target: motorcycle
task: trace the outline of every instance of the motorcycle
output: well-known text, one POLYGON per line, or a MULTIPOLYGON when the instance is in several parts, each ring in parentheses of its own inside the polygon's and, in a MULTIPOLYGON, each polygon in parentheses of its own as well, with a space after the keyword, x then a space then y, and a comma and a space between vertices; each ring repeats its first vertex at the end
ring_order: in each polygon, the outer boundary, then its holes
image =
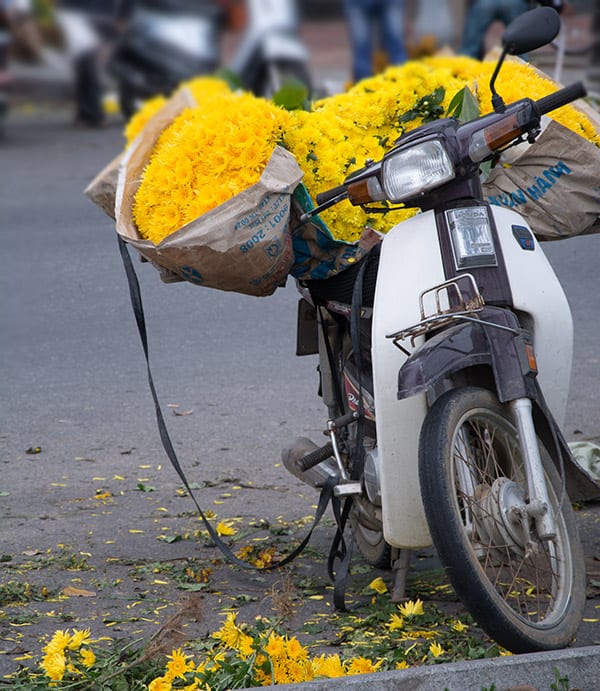
POLYGON ((128 118, 136 111, 141 102, 159 94, 167 95, 177 88, 181 82, 197 75, 214 73, 220 65, 220 44, 224 15, 222 8, 209 0, 145 0, 136 4, 126 29, 120 37, 108 66, 109 72, 117 84, 121 112, 128 118))
POLYGON ((299 36, 300 19, 296 0, 246 0, 246 23, 241 41, 229 65, 229 69, 239 78, 243 87, 260 96, 270 97, 280 89, 287 80, 301 81, 310 91, 311 80, 308 65, 308 53, 299 36))
MULTIPOLYGON (((196 2, 189 0, 145 0, 137 4, 126 29, 120 37, 109 64, 109 72, 117 84, 121 111, 128 118, 137 110, 141 102, 158 94, 168 95, 176 89, 181 82, 196 76, 216 73, 221 66, 221 42, 227 21, 226 3, 207 0, 196 2)), ((236 83, 257 95, 270 97, 290 78, 300 81, 310 89, 307 51, 299 37, 299 17, 295 0, 248 0, 245 9, 246 24, 239 45, 226 69, 236 83)))
POLYGON ((552 41, 560 26, 558 13, 544 6, 521 15, 504 31, 502 52, 491 79, 493 112, 463 124, 455 118, 441 119, 402 135, 380 162, 370 161, 337 187, 316 196, 317 207, 302 214, 302 222, 345 199, 373 210, 377 204, 418 207, 422 212, 391 229, 364 259, 330 279, 299 282, 298 354, 319 354, 320 394, 328 408, 327 443, 320 448, 308 438, 298 438, 281 456, 286 469, 314 488, 333 481, 335 497, 350 504, 348 519, 354 542, 369 565, 395 568, 394 601, 403 598, 411 551, 433 545, 459 598, 481 627, 502 646, 516 653, 563 648, 573 639, 581 620, 586 594, 585 561, 568 495, 579 472, 559 427, 565 415, 572 359, 573 322, 564 292, 526 220, 515 212, 484 202, 479 167, 512 145, 536 141, 542 115, 586 95, 580 82, 536 101, 526 98, 506 105, 493 86, 506 56, 526 53, 552 41))

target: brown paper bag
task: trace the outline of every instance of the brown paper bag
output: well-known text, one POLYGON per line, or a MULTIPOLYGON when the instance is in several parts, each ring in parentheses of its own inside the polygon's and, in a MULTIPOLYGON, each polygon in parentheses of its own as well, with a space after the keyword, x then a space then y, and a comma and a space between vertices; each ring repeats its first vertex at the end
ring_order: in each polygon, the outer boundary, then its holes
POLYGON ((492 170, 482 187, 489 203, 513 209, 522 215, 528 222, 539 240, 557 239, 589 233, 599 232, 600 227, 597 223, 600 213, 600 148, 555 121, 551 120, 533 145, 527 147, 505 167, 500 166, 492 170))
POLYGON ((116 157, 101 171, 96 176, 89 184, 84 191, 85 195, 105 212, 110 218, 115 219, 115 201, 117 184, 120 164, 124 154, 122 153, 116 157))
POLYGON ((167 283, 178 278, 198 285, 258 296, 271 295, 279 285, 284 285, 293 262, 293 255, 289 221, 292 193, 303 174, 294 157, 280 147, 276 147, 259 181, 223 204, 182 227, 156 245, 150 241, 141 238, 132 218, 132 207, 144 168, 157 141, 165 126, 163 120, 171 121, 187 106, 185 94, 171 100, 145 127, 126 153, 120 165, 116 198, 116 229, 120 236, 161 271, 161 276, 167 283))
MULTIPOLYGON (((95 177, 84 190, 84 194, 114 220, 116 218, 115 209, 116 193, 120 166, 126 154, 122 152, 103 168, 95 177)), ((142 132, 138 135, 138 139, 147 137, 155 143, 164 129, 172 123, 173 119, 187 107, 193 107, 197 105, 190 91, 185 88, 180 88, 172 98, 168 100, 162 108, 149 119, 142 132)))
MULTIPOLYGON (((534 144, 507 150, 507 157, 511 167, 499 167, 493 170, 483 186, 484 192, 491 203, 511 208, 525 217, 537 238, 541 240, 552 240, 600 232, 600 148, 550 118, 542 118, 549 123, 534 144)), ((600 113, 580 98, 569 105, 587 116, 598 132, 600 132, 600 113)), ((540 69, 530 65, 539 76, 555 85, 557 89, 563 86, 540 69)), ((487 55, 486 59, 497 60, 499 52, 496 48, 487 55)), ((511 56, 508 60, 523 63, 522 58, 511 56)))

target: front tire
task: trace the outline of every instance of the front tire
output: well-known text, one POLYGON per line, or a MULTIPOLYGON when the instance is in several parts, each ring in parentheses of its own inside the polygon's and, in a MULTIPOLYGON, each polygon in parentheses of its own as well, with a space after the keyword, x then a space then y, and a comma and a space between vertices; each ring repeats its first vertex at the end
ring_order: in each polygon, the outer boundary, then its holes
POLYGON ((524 511, 527 489, 517 430, 508 409, 489 391, 477 388, 463 388, 450 391, 435 402, 425 420, 420 437, 419 470, 422 496, 433 541, 455 591, 480 626, 498 643, 512 652, 519 653, 563 648, 572 640, 581 621, 585 600, 585 564, 572 509, 552 460, 544 447, 540 445, 551 510, 555 518, 557 534, 554 540, 542 540, 537 535, 534 522, 524 511))

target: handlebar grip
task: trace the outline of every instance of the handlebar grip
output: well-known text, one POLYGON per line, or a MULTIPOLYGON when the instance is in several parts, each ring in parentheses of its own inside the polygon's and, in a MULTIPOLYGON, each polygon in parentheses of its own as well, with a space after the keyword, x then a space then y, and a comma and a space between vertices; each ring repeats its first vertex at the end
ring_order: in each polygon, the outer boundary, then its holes
POLYGON ((316 195, 316 201, 319 206, 326 203, 330 201, 339 195, 348 192, 345 185, 338 186, 316 195))
POLYGON ((582 97, 586 96, 587 92, 583 83, 580 81, 563 88, 536 101, 536 105, 539 110, 540 115, 550 112, 582 97))

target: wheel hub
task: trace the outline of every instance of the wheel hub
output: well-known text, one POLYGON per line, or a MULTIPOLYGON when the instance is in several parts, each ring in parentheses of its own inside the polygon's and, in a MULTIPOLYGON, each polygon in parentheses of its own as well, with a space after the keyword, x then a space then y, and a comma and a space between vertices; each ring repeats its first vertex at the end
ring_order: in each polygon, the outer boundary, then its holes
POLYGON ((500 561, 506 560, 507 550, 519 556, 524 556, 530 544, 529 521, 525 498, 525 492, 521 486, 506 477, 496 479, 491 487, 487 485, 478 485, 475 494, 478 499, 473 509, 475 529, 480 542, 488 551, 492 551, 500 561))

